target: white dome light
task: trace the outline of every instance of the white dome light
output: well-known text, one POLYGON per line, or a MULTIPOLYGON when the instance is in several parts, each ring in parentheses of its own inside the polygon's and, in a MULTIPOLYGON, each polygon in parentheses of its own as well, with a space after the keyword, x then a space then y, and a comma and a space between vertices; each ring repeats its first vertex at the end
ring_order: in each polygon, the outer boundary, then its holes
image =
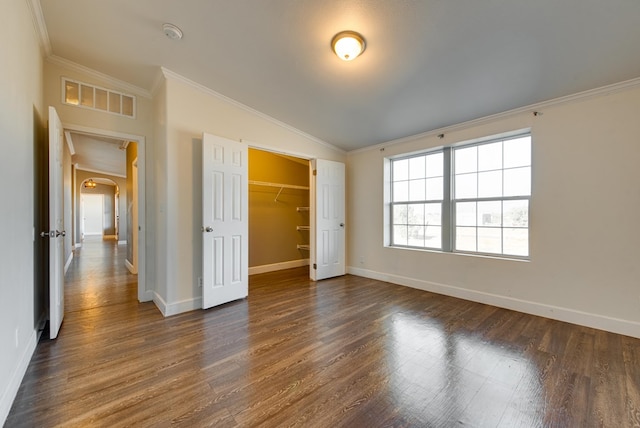
POLYGON ((364 38, 358 33, 351 31, 344 31, 335 35, 331 42, 332 48, 338 57, 345 61, 350 61, 356 58, 364 51, 366 46, 364 38))

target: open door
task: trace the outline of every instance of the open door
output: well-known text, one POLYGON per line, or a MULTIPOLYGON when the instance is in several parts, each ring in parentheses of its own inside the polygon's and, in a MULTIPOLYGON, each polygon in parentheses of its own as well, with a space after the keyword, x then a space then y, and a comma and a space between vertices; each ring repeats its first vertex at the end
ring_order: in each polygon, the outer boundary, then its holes
POLYGON ((203 242, 203 309, 244 298, 248 295, 248 148, 246 144, 203 133, 203 224, 202 228, 203 242))
POLYGON ((49 230, 41 233, 41 237, 49 237, 49 268, 50 272, 49 295, 49 309, 50 339, 55 339, 59 332, 64 316, 64 242, 63 193, 63 131, 61 122, 55 108, 49 106, 49 230))
POLYGON ((312 185, 312 230, 315 230, 311 247, 311 264, 310 275, 312 280, 320 280, 345 274, 345 169, 344 163, 318 159, 312 161, 313 168, 312 185))

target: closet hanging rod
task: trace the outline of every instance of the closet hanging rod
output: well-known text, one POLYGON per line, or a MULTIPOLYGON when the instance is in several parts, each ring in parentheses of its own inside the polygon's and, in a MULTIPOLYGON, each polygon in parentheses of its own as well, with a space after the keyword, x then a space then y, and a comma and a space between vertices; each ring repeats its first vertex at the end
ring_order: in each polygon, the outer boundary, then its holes
POLYGON ((303 186, 286 184, 276 183, 266 182, 260 181, 250 180, 247 182, 251 185, 256 185, 270 187, 282 188, 293 189, 309 190, 309 186, 303 186))

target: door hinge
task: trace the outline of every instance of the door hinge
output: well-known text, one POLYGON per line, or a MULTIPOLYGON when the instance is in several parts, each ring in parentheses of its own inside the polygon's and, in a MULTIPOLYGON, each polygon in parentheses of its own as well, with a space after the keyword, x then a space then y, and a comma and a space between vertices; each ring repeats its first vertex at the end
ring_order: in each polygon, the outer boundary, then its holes
POLYGON ((317 170, 313 170, 313 175, 316 176, 317 176, 317 170))
POLYGON ((316 270, 317 270, 317 265, 315 262, 313 265, 313 269, 316 270))

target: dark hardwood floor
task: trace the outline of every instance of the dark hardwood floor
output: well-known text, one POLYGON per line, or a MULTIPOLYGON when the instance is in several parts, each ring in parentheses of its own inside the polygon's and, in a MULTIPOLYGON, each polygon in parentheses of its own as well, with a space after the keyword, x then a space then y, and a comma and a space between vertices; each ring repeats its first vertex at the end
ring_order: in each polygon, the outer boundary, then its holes
POLYGON ((111 242, 88 242, 77 254, 67 275, 65 319, 58 339, 40 341, 5 426, 9 427, 213 426, 218 427, 437 427, 460 426, 487 427, 640 427, 640 340, 349 275, 316 283, 309 280, 306 268, 251 276, 249 298, 206 311, 198 310, 164 319, 153 303, 137 303, 135 277, 124 268, 124 247, 111 242))

